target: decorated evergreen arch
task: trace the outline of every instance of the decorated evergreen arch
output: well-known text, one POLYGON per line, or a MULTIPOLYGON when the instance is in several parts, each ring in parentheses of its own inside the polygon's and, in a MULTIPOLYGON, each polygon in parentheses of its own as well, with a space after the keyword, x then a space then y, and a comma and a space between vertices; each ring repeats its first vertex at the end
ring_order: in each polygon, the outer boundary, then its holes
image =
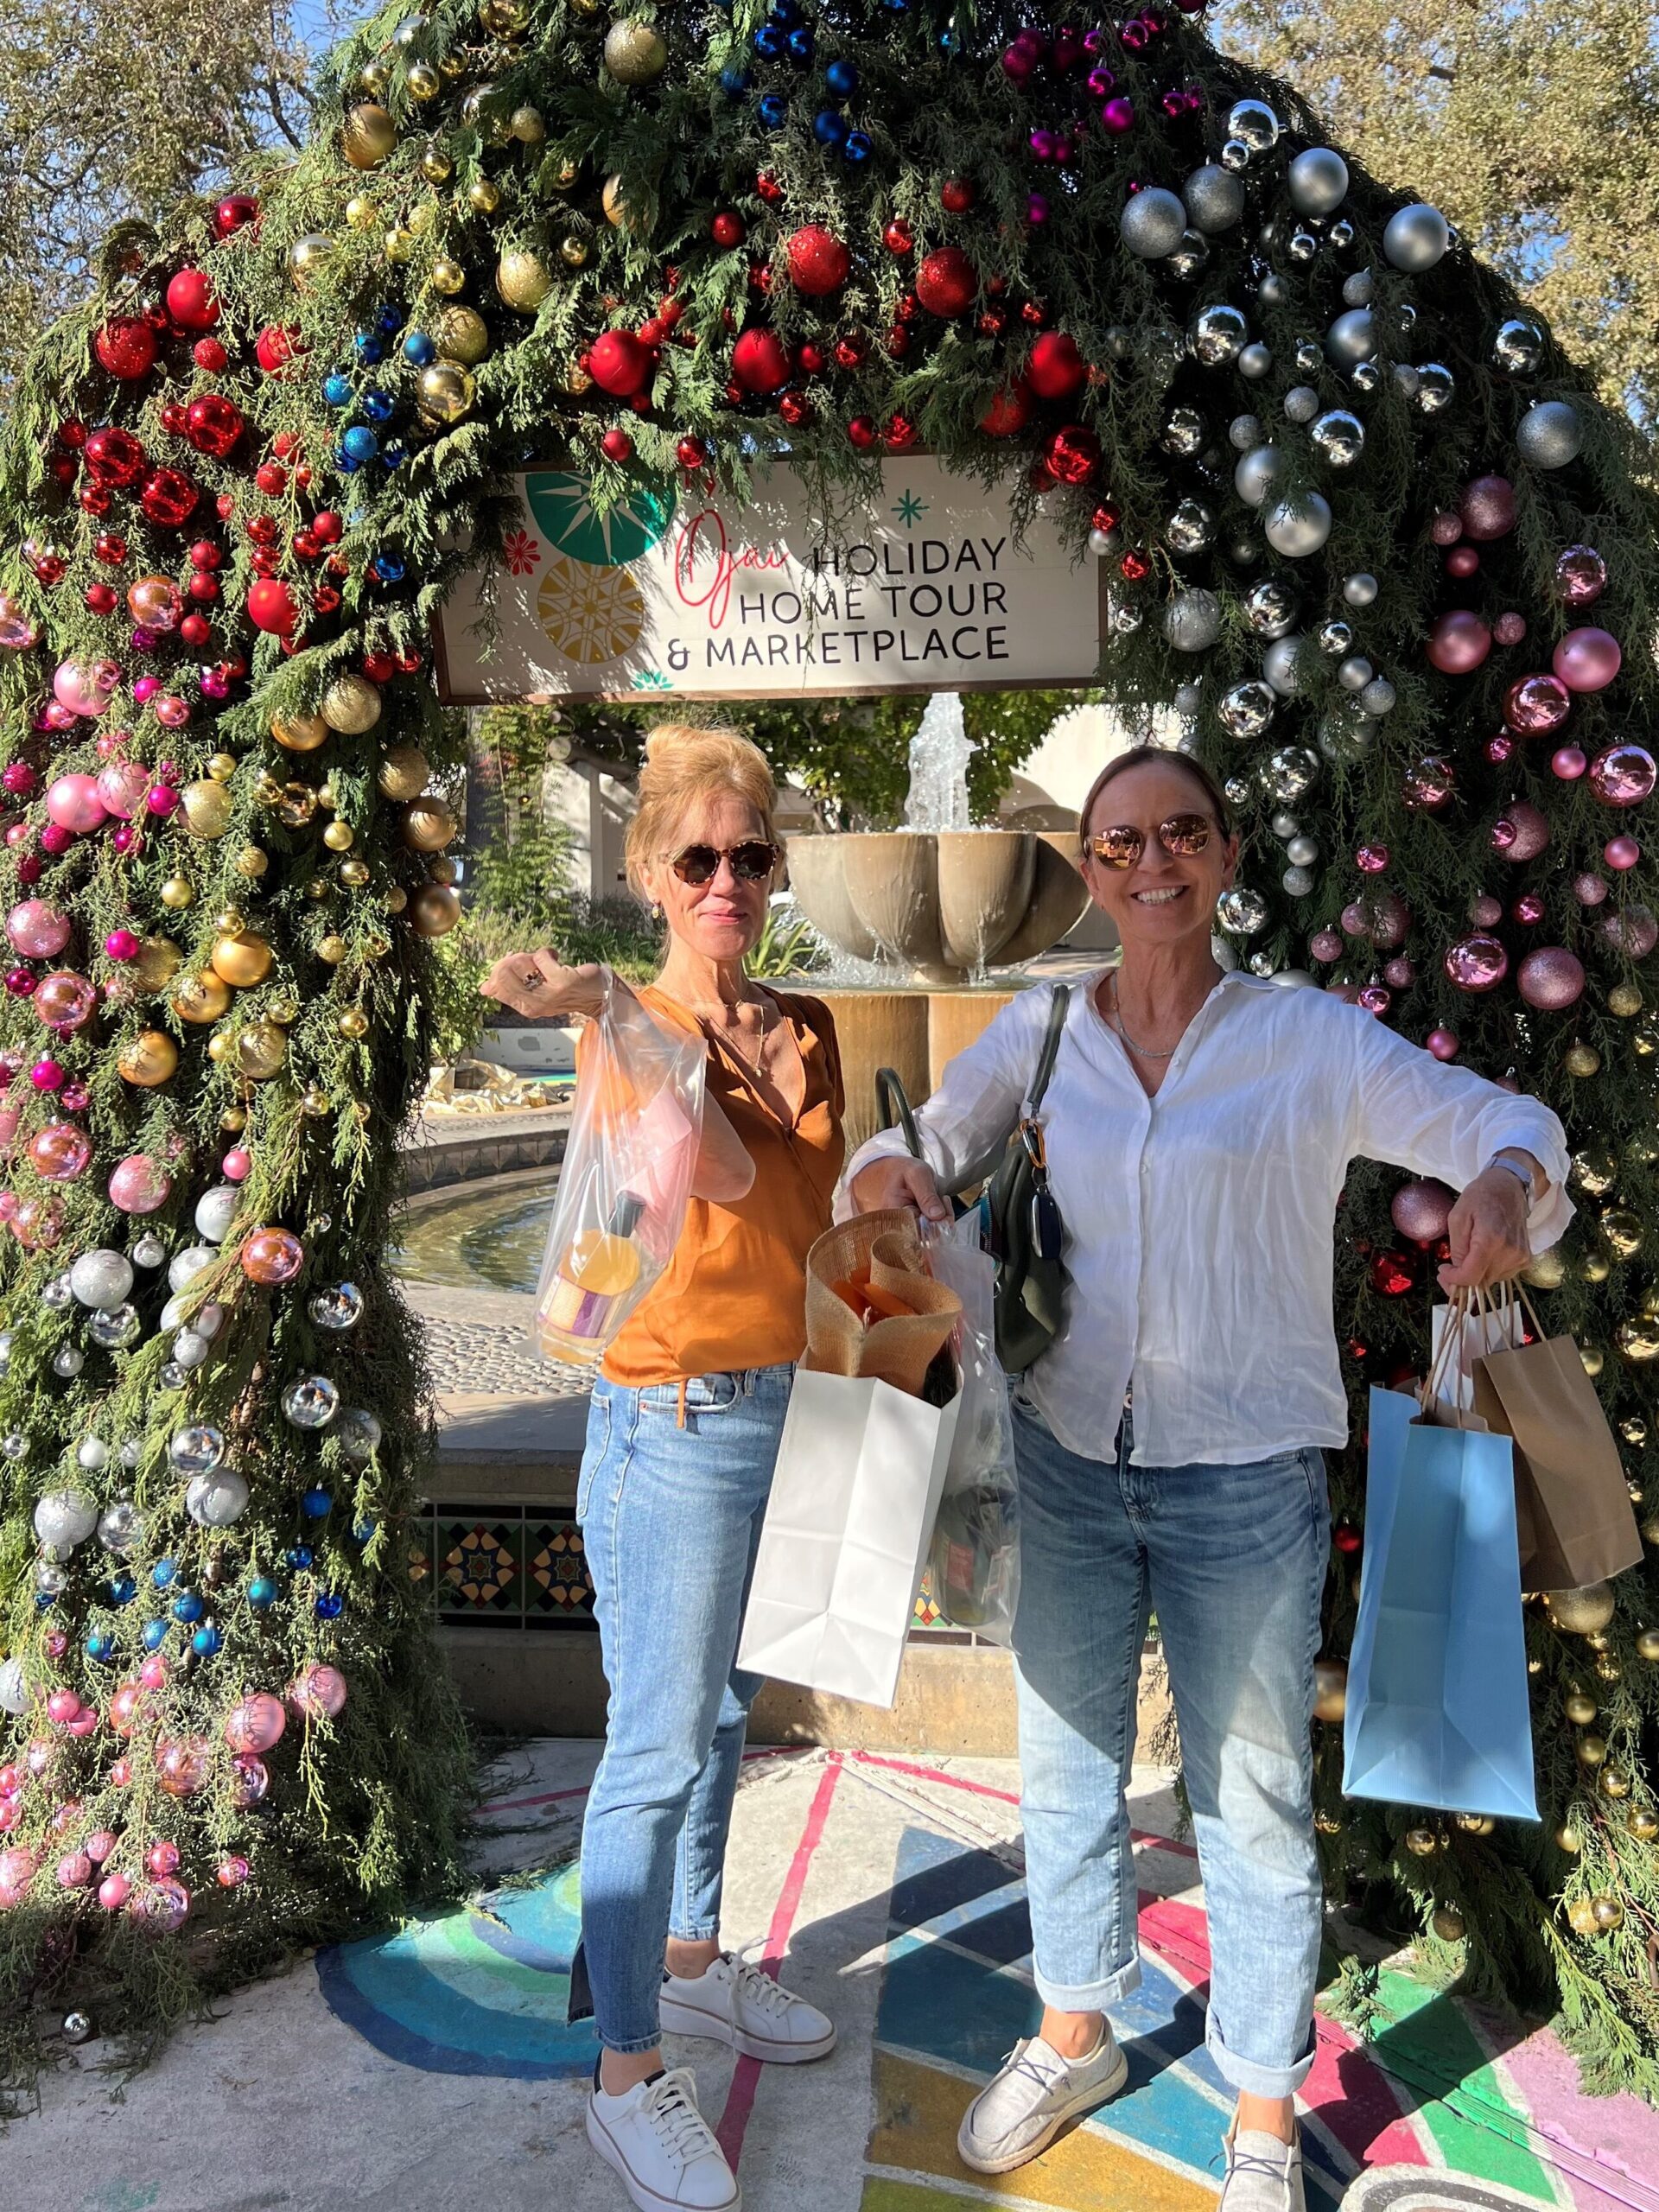
MULTIPOLYGON (((332 58, 313 143, 165 228, 112 236, 86 306, 46 336, 10 402, 0 489, 0 783, 5 796, 0 1441, 0 1987, 16 2051, 39 2007, 87 1987, 107 2024, 156 2025, 231 1975, 452 1878, 467 1779, 463 1734, 432 1652, 410 1533, 429 1437, 416 1332, 385 1269, 397 1135, 426 1069, 433 939, 456 921, 445 741, 428 668, 431 618, 460 574, 523 524, 506 486, 530 461, 577 474, 601 512, 721 484, 784 447, 830 511, 855 509, 881 456, 921 448, 982 480, 1005 474, 1110 577, 1107 685, 1128 706, 1178 699, 1243 810, 1246 859, 1223 919, 1253 969, 1306 969, 1435 1051, 1548 1097, 1572 1133, 1580 1215, 1568 1247, 1533 1268, 1551 1323, 1578 1333, 1621 1439, 1648 1545, 1659 1548, 1658 1300, 1643 1250, 1656 1211, 1652 754, 1655 518, 1630 431, 1435 212, 1364 175, 1293 94, 1218 55, 1183 3, 1072 29, 1033 8, 906 0, 608 10, 596 0, 446 0, 426 16, 384 11, 332 58)), ((1332 1882, 1389 1888, 1476 1983, 1561 2005, 1594 2080, 1659 2088, 1658 1549, 1618 1585, 1528 1607, 1543 1827, 1507 1828, 1339 1801, 1338 1730, 1319 1724, 1320 1816, 1332 1882)), ((1368 1168, 1352 1178, 1339 1256, 1338 1325, 1354 1388, 1419 1370, 1444 1194, 1368 1168)), ((1363 1527, 1357 1450, 1340 1468, 1326 1651, 1345 1649, 1363 1527)))

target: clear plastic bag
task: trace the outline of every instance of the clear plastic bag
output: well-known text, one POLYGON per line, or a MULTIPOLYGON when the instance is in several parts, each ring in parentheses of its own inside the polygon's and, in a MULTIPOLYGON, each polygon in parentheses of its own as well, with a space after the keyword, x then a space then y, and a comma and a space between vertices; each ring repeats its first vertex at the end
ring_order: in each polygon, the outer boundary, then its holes
POLYGON ((995 1262, 981 1249, 978 1214, 971 1212, 949 1228, 924 1233, 930 1268, 936 1279, 957 1293, 963 1307, 956 1351, 962 1380, 960 1412, 930 1552, 931 1583, 935 1601, 950 1624, 1001 1644, 1011 1644, 1020 1590, 1018 1491, 1007 1382, 995 1353, 995 1262))
POLYGON ((698 1157, 703 1115, 707 1045, 701 1033, 686 1034, 658 1026, 637 997, 607 972, 605 1003, 582 1041, 574 1111, 537 1294, 533 1336, 542 1354, 560 1364, 594 1367, 666 1268, 683 1225, 698 1157))

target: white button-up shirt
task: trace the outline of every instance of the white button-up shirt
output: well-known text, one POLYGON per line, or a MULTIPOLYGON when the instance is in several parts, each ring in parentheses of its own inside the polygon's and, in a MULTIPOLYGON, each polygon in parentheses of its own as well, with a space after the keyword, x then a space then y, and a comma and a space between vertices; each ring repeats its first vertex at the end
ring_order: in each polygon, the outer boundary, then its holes
MULTIPOLYGON (((1507 1146, 1529 1152, 1551 1181, 1529 1225, 1535 1252, 1557 1242, 1574 1211, 1562 1188, 1569 1164, 1561 1123, 1543 1104, 1435 1058, 1338 995, 1232 972, 1218 982, 1182 1037, 1155 1096, 1148 1096, 1094 1001, 1099 975, 1077 980, 1042 1109, 1051 1181, 1067 1231, 1065 1329, 1026 1376, 1024 1389, 1062 1444, 1088 1459, 1109 1459, 1132 1382, 1135 1463, 1155 1466, 1249 1462, 1309 1446, 1341 1446, 1350 1425, 1333 1324, 1333 1221, 1350 1161, 1363 1155, 1462 1189, 1507 1146)), ((1014 1125, 1037 1065, 1054 987, 1022 992, 951 1063, 918 1117, 926 1156, 945 1183, 982 1159, 1014 1125)), ((852 1211, 847 1185, 874 1157, 906 1150, 902 1135, 889 1130, 855 1152, 837 1194, 837 1219, 852 1211)))

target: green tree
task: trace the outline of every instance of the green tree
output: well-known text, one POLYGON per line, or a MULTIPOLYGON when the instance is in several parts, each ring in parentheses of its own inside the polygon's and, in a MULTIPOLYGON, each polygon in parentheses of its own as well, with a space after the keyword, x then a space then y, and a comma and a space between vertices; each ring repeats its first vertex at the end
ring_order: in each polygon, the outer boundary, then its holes
POLYGON ((1224 0, 1215 14, 1219 43, 1292 82, 1356 149, 1376 175, 1439 206, 1491 264, 1503 270, 1595 377, 1605 396, 1651 430, 1659 424, 1659 10, 1651 0, 1523 0, 1499 8, 1453 0, 1224 0))

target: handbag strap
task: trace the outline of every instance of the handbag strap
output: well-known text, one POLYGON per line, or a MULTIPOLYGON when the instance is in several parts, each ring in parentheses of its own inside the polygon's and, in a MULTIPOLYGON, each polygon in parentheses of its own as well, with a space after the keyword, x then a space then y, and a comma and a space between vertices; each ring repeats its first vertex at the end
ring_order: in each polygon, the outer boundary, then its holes
POLYGON ((1069 1007, 1071 986, 1060 982, 1054 987, 1042 1048, 1027 1103, 1033 1113, 1039 1107, 1047 1090, 1056 1061, 1069 1007))
POLYGON ((913 1111, 899 1071, 887 1065, 876 1069, 874 1081, 880 1128, 885 1131, 897 1124, 902 1128, 910 1154, 919 1160, 925 1157, 913 1111))
MULTIPOLYGON (((900 1075, 890 1066, 877 1069, 874 1078, 880 1128, 885 1130, 898 1126, 902 1131, 911 1154, 919 1160, 925 1159, 914 1113, 900 1075)), ((1026 1104, 1034 1113, 1046 1092, 1057 1058, 1071 995, 1071 986, 1064 983, 1055 985, 1043 1042, 1026 1104)), ((1005 1151, 1012 1129, 999 1139, 988 1154, 948 1185, 941 1185, 942 1194, 950 1197, 985 1181, 1005 1151)))

